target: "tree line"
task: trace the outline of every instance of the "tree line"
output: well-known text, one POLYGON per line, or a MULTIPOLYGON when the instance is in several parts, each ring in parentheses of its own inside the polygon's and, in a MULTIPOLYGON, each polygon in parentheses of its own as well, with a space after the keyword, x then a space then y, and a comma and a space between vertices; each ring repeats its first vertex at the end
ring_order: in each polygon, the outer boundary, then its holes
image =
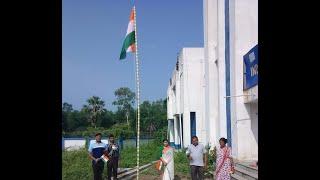
MULTIPOLYGON (((90 128, 106 128, 119 127, 119 125, 124 125, 131 131, 136 132, 136 107, 134 107, 135 103, 135 93, 131 91, 128 87, 121 87, 114 91, 115 99, 112 103, 118 109, 115 111, 107 110, 105 107, 105 102, 101 98, 97 96, 93 96, 87 99, 86 104, 84 104, 81 110, 74 110, 71 103, 64 102, 62 106, 62 129, 64 133, 76 131, 84 131, 90 128)), ((152 134, 158 130, 163 129, 167 126, 167 104, 166 99, 160 99, 155 101, 145 101, 140 104, 140 131, 147 133, 152 134)))

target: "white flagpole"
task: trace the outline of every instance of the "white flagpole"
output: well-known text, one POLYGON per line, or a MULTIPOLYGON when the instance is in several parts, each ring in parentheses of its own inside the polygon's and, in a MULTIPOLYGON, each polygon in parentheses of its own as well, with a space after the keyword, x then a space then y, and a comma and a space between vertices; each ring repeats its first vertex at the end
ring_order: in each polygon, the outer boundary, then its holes
POLYGON ((137 94, 136 93, 137 101, 137 115, 138 113, 137 120, 137 180, 139 180, 139 163, 140 145, 140 90, 139 73, 139 67, 138 50, 137 32, 136 17, 136 11, 135 6, 133 6, 134 12, 134 20, 135 36, 135 40, 136 50, 135 54, 136 68, 136 76, 137 94))

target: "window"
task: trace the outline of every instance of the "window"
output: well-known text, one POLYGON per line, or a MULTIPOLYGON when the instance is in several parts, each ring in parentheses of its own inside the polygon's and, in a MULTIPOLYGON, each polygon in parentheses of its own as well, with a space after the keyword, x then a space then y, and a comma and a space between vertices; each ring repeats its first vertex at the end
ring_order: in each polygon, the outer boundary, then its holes
POLYGON ((176 64, 176 70, 179 71, 179 61, 177 61, 176 64))
POLYGON ((181 128, 182 132, 181 137, 181 143, 183 146, 183 114, 181 114, 181 128))
POLYGON ((191 137, 194 136, 196 136, 196 113, 194 112, 190 112, 190 125, 191 129, 190 127, 191 133, 191 137))

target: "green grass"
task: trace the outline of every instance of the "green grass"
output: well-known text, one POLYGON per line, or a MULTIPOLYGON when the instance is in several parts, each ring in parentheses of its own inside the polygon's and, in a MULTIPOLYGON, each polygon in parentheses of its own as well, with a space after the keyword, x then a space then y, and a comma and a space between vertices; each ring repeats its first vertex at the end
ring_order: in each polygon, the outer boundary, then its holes
MULTIPOLYGON (((89 159, 87 150, 85 149, 80 149, 82 150, 72 151, 63 151, 62 154, 62 179, 65 180, 85 180, 92 179, 93 175, 91 160, 89 159)), ((107 171, 106 167, 105 165, 104 175, 105 177, 107 171)))
MULTIPOLYGON (((89 159, 87 149, 80 149, 82 150, 70 151, 62 151, 62 180, 85 180, 92 179, 93 173, 91 164, 91 160, 89 159)), ((140 146, 140 165, 144 165, 158 159, 159 157, 159 149, 160 145, 154 143, 145 144, 140 146)), ((121 157, 119 168, 131 168, 136 166, 136 160, 137 148, 127 148, 119 152, 121 157)), ((105 168, 103 172, 104 178, 107 174, 107 168, 105 163, 105 168)))
MULTIPOLYGON (((93 175, 91 163, 91 160, 89 159, 87 149, 83 149, 75 151, 62 151, 62 180, 85 180, 92 179, 93 175)), ((153 142, 154 143, 145 144, 140 146, 140 165, 144 165, 151 162, 159 159, 160 155, 160 150, 161 144, 153 142)), ((185 154, 185 150, 180 152, 175 152, 174 154, 175 174, 181 177, 190 177, 190 171, 189 162, 185 154)), ((121 153, 121 158, 119 166, 121 168, 132 168, 136 166, 136 148, 127 148, 119 152, 121 153)), ((153 165, 141 174, 156 176, 159 175, 157 171, 153 165)), ((213 172, 213 163, 215 160, 215 156, 209 156, 209 170, 213 172)), ((105 164, 105 169, 102 176, 106 177, 107 173, 107 168, 105 164)))
MULTIPOLYGON (((139 160, 140 165, 143 165, 159 159, 160 155, 160 149, 159 151, 160 145, 154 142, 151 143, 147 144, 145 144, 140 146, 140 158, 139 156, 140 162, 139 160)), ((136 166, 137 162, 136 157, 137 159, 137 149, 134 147, 128 147, 121 151, 121 154, 120 167, 127 168, 131 168, 136 166)))

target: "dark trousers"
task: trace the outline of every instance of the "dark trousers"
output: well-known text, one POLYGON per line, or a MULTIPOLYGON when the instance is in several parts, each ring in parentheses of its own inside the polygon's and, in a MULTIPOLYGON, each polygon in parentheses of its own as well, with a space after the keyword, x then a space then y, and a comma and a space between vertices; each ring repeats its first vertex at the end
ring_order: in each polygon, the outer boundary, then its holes
POLYGON ((107 166, 108 170, 108 180, 111 180, 112 175, 113 177, 113 179, 116 180, 117 178, 118 161, 118 158, 111 158, 108 162, 107 166))
POLYGON ((92 164, 94 176, 94 180, 104 180, 102 179, 102 175, 104 168, 104 162, 102 162, 102 160, 98 161, 97 163, 93 162, 92 164))
POLYGON ((203 180, 204 178, 203 171, 203 167, 201 166, 196 166, 192 165, 190 166, 191 170, 191 176, 192 180, 203 180))

